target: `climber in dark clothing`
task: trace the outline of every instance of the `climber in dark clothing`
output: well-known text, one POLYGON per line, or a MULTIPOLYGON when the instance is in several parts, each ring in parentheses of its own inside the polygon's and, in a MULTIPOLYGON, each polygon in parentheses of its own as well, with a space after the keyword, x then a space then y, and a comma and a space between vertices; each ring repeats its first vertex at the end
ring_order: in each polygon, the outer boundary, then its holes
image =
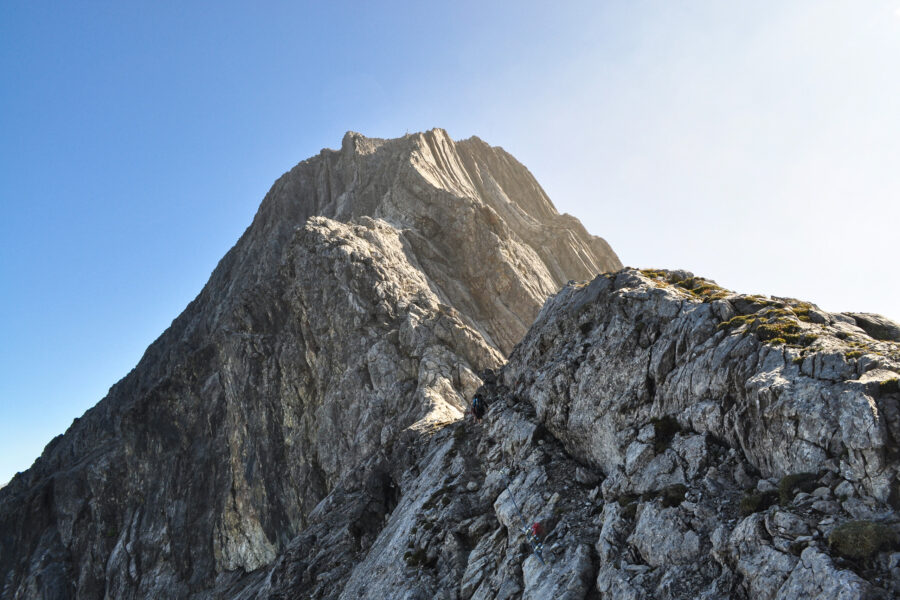
POLYGON ((483 400, 477 396, 474 396, 472 402, 472 412, 477 423, 480 423, 484 415, 486 410, 486 406, 484 400, 483 400))

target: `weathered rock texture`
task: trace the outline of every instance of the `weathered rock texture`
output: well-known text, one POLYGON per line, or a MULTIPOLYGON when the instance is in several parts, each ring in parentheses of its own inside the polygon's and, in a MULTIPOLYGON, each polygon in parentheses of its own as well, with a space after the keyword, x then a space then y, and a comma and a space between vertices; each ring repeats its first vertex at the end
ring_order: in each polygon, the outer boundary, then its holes
MULTIPOLYGON (((382 520, 413 497, 400 483, 437 451, 427 441, 435 430, 460 418, 464 405, 482 382, 477 373, 499 365, 533 321, 545 299, 570 279, 583 279, 622 266, 604 241, 588 234, 575 218, 558 214, 531 174, 508 154, 476 139, 454 142, 441 129, 393 140, 376 140, 348 132, 339 151, 327 150, 295 167, 276 182, 247 231, 217 267, 202 292, 147 351, 135 369, 111 389, 109 395, 48 445, 41 457, 0 491, 0 598, 68 598, 219 597, 233 595, 265 577, 269 587, 280 569, 298 569, 293 557, 324 544, 340 558, 321 568, 338 574, 358 563, 382 533, 382 520), (394 460, 398 452, 407 452, 408 462, 394 460)), ((315 582, 353 583, 317 570, 315 582)))
POLYGON ((252 226, 215 272, 206 289, 105 400, 50 445, 34 467, 0 491, 0 573, 3 598, 156 597, 263 599, 695 599, 892 598, 900 596, 900 353, 895 324, 875 314, 829 314, 804 301, 735 294, 686 272, 624 270, 593 276, 618 266, 614 256, 569 218, 558 216, 529 174, 506 154, 474 140, 458 143, 438 132, 383 142, 348 133, 342 149, 302 163, 276 183, 252 226), (545 526, 543 562, 530 550, 524 530, 537 519, 545 526), (490 405, 482 424, 460 416, 473 393, 490 405))
POLYGON ((734 294, 684 272, 626 270, 568 286, 546 304, 537 321, 498 374, 488 372, 478 394, 491 403, 484 423, 463 422, 416 435, 409 431, 342 485, 311 514, 310 526, 273 565, 238 582, 228 593, 239 598, 428 598, 467 599, 527 598, 694 599, 894 598, 900 593, 898 463, 900 346, 871 338, 847 316, 826 313, 806 302, 734 294), (542 564, 531 552, 522 529, 536 519, 547 528, 542 564))
POLYGON ((734 294, 687 273, 626 270, 585 284, 570 285, 549 302, 502 372, 511 396, 534 407, 537 422, 563 443, 569 456, 603 471, 601 533, 595 547, 599 561, 597 588, 606 598, 848 598, 895 597, 900 591, 898 540, 900 414, 898 410, 899 345, 872 338, 849 317, 824 313, 806 302, 734 294), (852 519, 884 523, 876 552, 856 561, 840 554, 838 526, 852 519))

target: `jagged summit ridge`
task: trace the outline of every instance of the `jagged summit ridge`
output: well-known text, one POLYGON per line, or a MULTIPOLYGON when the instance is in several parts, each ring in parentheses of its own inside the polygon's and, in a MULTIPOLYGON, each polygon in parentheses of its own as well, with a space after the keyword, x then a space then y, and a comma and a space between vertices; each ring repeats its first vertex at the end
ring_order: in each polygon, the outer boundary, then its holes
MULTIPOLYGON (((272 185, 251 228, 236 247, 237 254, 252 254, 241 247, 281 247, 272 241, 288 239, 293 228, 315 214, 346 222, 365 216, 380 218, 402 231, 437 292, 481 329, 489 341, 507 353, 524 333, 542 302, 569 279, 584 279, 622 266, 605 241, 586 232, 576 218, 558 214, 549 199, 525 167, 501 149, 492 147, 475 138, 455 143, 444 130, 438 129, 386 141, 347 132, 340 151, 327 150, 297 165, 272 185), (478 297, 471 294, 469 290, 483 291, 478 297), (506 256, 523 258, 508 261, 506 256)), ((274 256, 266 264, 278 264, 274 256)))
MULTIPOLYGON (((504 356, 523 335, 545 300, 569 279, 583 279, 621 264, 603 240, 588 234, 574 218, 558 214, 526 169, 505 152, 478 141, 454 142, 443 130, 383 141, 348 132, 339 151, 326 150, 294 167, 272 186, 249 228, 217 266, 201 293, 146 352, 134 370, 112 388, 108 396, 49 444, 35 464, 0 491, 0 597, 222 597, 224 586, 272 563, 310 523, 314 509, 344 481, 372 471, 362 468, 402 439, 416 439, 460 417, 465 403, 481 382, 478 372, 501 365, 504 356)), ((397 489, 393 479, 374 475, 376 488, 397 489)), ((393 492, 387 492, 381 506, 390 507, 393 492)))

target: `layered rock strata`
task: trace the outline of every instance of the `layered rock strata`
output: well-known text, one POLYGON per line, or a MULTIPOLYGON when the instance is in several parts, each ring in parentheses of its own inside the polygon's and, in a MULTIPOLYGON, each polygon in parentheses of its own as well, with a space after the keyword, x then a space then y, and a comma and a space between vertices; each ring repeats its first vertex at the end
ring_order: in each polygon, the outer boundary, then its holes
MULTIPOLYGON (((0 491, 0 598, 118 598, 220 596, 247 585, 243 575, 271 568, 303 532, 312 531, 323 507, 362 476, 383 492, 379 506, 360 509, 365 516, 391 510, 399 497, 396 484, 362 468, 405 436, 417 437, 459 419, 465 404, 482 381, 476 373, 501 364, 504 356, 524 334, 546 298, 567 281, 622 266, 604 241, 588 234, 573 217, 558 214, 531 174, 508 154, 475 138, 456 143, 441 129, 393 140, 378 140, 348 132, 339 151, 328 150, 296 166, 275 183, 247 231, 217 267, 201 293, 147 351, 135 369, 111 389, 109 395, 48 445, 41 457, 0 491)), ((366 540, 380 532, 379 523, 357 518, 353 530, 366 540)), ((356 553, 367 543, 353 541, 356 553)))

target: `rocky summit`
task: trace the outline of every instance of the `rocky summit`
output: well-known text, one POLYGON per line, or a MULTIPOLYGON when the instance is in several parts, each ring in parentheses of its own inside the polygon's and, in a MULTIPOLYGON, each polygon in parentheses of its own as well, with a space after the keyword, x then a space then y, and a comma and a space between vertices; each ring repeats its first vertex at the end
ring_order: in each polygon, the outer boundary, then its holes
MULTIPOLYGON (((136 368, 110 390, 110 394, 47 446, 41 457, 0 491, 0 598, 128 598, 223 597, 223 588, 272 566, 351 482, 375 476, 364 466, 408 437, 421 438, 459 420, 485 369, 497 368, 530 326, 546 299, 568 281, 622 267, 611 248, 569 215, 560 215, 531 174, 510 155, 475 138, 457 142, 440 129, 388 141, 347 133, 339 150, 324 150, 276 180, 247 231, 223 259, 200 294, 147 351, 136 368)), ((403 490, 388 479, 383 503, 354 518, 353 547, 341 561, 353 561, 371 544, 403 490)))
POLYGON ((827 312, 800 300, 734 293, 684 271, 624 269, 607 244, 555 209, 532 175, 510 155, 475 138, 455 143, 442 129, 389 141, 348 133, 341 146, 298 164, 274 184, 249 229, 217 267, 204 289, 110 394, 51 443, 34 465, 0 490, 0 598, 473 599, 873 599, 900 597, 900 326, 876 314, 827 312), (474 396, 487 408, 480 422, 465 410, 474 396))

